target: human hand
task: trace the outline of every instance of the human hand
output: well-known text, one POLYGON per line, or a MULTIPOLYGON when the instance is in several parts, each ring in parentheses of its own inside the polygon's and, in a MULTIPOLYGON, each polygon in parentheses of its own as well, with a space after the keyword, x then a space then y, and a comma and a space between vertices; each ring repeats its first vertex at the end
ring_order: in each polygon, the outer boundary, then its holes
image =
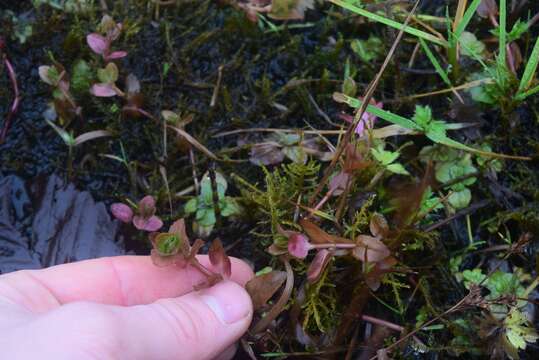
MULTIPOLYGON (((79 262, 56 266, 41 270, 24 270, 0 276, 0 348, 4 359, 75 359, 79 360, 110 359, 227 359, 232 357, 235 351, 234 344, 248 328, 252 317, 251 299, 242 286, 253 276, 251 269, 242 261, 232 258, 232 281, 224 281, 204 290, 193 292, 193 286, 202 283, 206 278, 190 266, 183 269, 175 267, 160 268, 153 265, 149 257, 139 256, 121 256, 79 262)), ((212 268, 207 256, 198 256, 199 261, 205 266, 212 268)))

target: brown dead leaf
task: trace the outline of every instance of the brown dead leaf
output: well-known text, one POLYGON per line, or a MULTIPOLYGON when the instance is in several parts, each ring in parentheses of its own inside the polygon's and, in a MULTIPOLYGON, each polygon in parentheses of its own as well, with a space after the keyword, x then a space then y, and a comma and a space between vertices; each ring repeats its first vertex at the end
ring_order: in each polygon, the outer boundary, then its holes
POLYGON ((255 310, 259 309, 266 305, 267 303, 284 283, 287 276, 285 271, 272 271, 271 272, 257 276, 250 280, 246 285, 246 289, 251 297, 253 304, 255 310))

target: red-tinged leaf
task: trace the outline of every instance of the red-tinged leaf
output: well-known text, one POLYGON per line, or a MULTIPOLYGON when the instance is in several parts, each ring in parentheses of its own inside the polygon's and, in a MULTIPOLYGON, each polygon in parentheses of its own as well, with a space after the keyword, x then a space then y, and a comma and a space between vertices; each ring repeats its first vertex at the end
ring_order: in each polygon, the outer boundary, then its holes
POLYGON ((190 240, 187 235, 186 230, 185 222, 183 218, 178 220, 177 220, 171 225, 169 229, 169 233, 173 233, 177 235, 179 238, 183 240, 180 247, 182 252, 182 253, 186 255, 190 253, 190 240))
POLYGON ((266 250, 270 255, 277 256, 282 255, 287 253, 287 249, 281 248, 274 244, 271 244, 266 250))
POLYGON ((133 223, 136 228, 140 230, 151 232, 157 231, 158 230, 163 226, 163 222, 160 218, 156 216, 152 216, 148 218, 145 218, 137 215, 133 217, 133 223))
POLYGON ((108 84, 100 83, 98 84, 94 84, 90 90, 91 94, 97 97, 112 97, 117 95, 116 91, 113 87, 112 84, 108 84))
POLYGON ((155 214, 156 210, 154 197, 150 195, 147 195, 140 200, 138 204, 138 213, 143 217, 147 218, 155 214))
POLYGON ((384 274, 391 272, 393 267, 397 264, 397 260, 393 257, 390 256, 383 260, 375 264, 374 268, 366 274, 365 281, 367 285, 372 291, 377 291, 381 284, 381 279, 384 274))
POLYGON ((154 248, 158 253, 159 255, 164 256, 169 256, 178 254, 180 250, 181 244, 184 240, 174 233, 160 233, 152 237, 152 243, 154 248))
POLYGON ((128 223, 132 221, 133 215, 133 211, 128 205, 121 203, 115 203, 111 205, 111 211, 114 217, 119 220, 125 223, 128 223))
POLYGON ((124 57, 127 56, 127 52, 125 51, 115 51, 106 56, 106 59, 109 60, 119 59, 124 57))
POLYGON ((304 259, 307 255, 312 246, 309 242, 309 239, 305 235, 298 233, 293 233, 288 239, 288 252, 293 256, 300 259, 304 259))
POLYGON ((220 274, 225 278, 230 278, 231 274, 231 263, 229 258, 226 253, 221 241, 219 239, 215 239, 210 247, 209 252, 209 257, 211 264, 215 267, 219 274, 220 274))
POLYGON ((109 46, 107 42, 106 38, 96 33, 92 33, 88 35, 87 36, 87 43, 94 53, 101 55, 105 53, 109 46))
POLYGON ((385 237, 389 231, 389 227, 387 221, 383 215, 376 213, 374 213, 371 218, 369 227, 370 227, 371 234, 375 237, 385 237))
POLYGON ((363 262, 370 262, 375 263, 380 261, 386 258, 391 254, 389 250, 385 244, 377 238, 371 236, 365 235, 359 235, 356 239, 357 247, 352 250, 352 255, 357 259, 363 262))
POLYGON ((248 282, 245 287, 251 297, 254 309, 257 310, 265 306, 283 284, 287 276, 285 271, 272 271, 271 272, 261 275, 255 277, 248 282))
POLYGON ((154 249, 152 249, 151 254, 151 258, 154 265, 160 267, 166 267, 176 265, 180 265, 178 266, 184 267, 188 264, 187 263, 183 256, 180 254, 178 254, 170 256, 166 256, 160 255, 158 251, 154 249))
POLYGON ((331 252, 326 249, 322 249, 317 252, 307 271, 307 278, 310 283, 314 283, 318 281, 321 275, 329 263, 332 257, 331 252))
POLYGON ((310 221, 302 218, 299 222, 302 227, 310 239, 312 243, 317 244, 340 243, 354 243, 348 239, 347 239, 333 235, 327 233, 319 227, 310 221))

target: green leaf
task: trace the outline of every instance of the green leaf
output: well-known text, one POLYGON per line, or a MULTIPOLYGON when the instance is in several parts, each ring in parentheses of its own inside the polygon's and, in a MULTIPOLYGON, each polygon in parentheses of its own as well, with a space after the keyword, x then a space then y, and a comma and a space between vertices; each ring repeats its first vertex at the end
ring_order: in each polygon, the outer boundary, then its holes
POLYGON ((93 75, 92 70, 86 61, 82 60, 78 60, 73 66, 72 70, 71 85, 74 92, 83 93, 87 92, 90 87, 93 80, 93 75))
POLYGON ((488 297, 490 299, 495 299, 501 296, 506 295, 519 295, 524 291, 524 287, 521 285, 517 275, 512 273, 508 273, 498 270, 491 275, 486 283, 486 287, 489 289, 490 293, 488 297))
POLYGON ((465 208, 470 204, 471 198, 471 191, 467 188, 463 188, 462 190, 454 192, 448 197, 448 201, 451 206, 457 210, 465 208))
POLYGON ((475 269, 471 270, 465 270, 462 272, 462 276, 464 281, 464 286, 468 289, 469 289, 471 284, 475 284, 477 285, 481 283, 486 277, 486 275, 482 273, 481 269, 475 269))
POLYGON ((184 207, 184 211, 187 213, 194 213, 197 209, 198 206, 198 202, 197 198, 192 198, 186 203, 184 207))
POLYGON ((400 154, 397 152, 393 152, 384 150, 382 146, 379 146, 371 149, 371 152, 375 159, 379 162, 384 166, 386 166, 392 163, 398 158, 400 154))
POLYGON ((466 56, 483 58, 483 54, 486 48, 485 44, 478 40, 474 34, 470 32, 463 32, 459 40, 462 46, 462 54, 466 56))
POLYGON ((196 221, 202 226, 213 226, 216 222, 216 217, 213 208, 204 208, 202 209, 198 209, 196 213, 196 221))
POLYGON ((155 244, 156 248, 160 254, 165 255, 172 255, 176 253, 180 249, 181 239, 176 234, 166 233, 161 233, 156 236, 155 240, 155 244))
POLYGON ((408 171, 406 170, 402 164, 398 163, 392 163, 394 164, 390 164, 385 168, 390 171, 396 174, 406 175, 410 175, 408 171))
POLYGON ((225 217, 240 214, 241 210, 236 200, 230 197, 226 197, 224 201, 223 202, 224 206, 221 209, 221 215, 225 217))
POLYGON ((368 40, 353 40, 350 45, 353 52, 358 55, 361 60, 367 63, 371 62, 380 56, 384 48, 382 40, 378 37, 371 35, 368 40))
POLYGON ((282 149, 282 151, 285 155, 285 156, 291 160, 296 163, 302 164, 305 163, 307 158, 305 153, 302 147, 300 146, 287 146, 282 149))
POLYGON ((357 91, 357 87, 356 83, 353 78, 347 76, 342 85, 342 91, 345 95, 353 97, 356 95, 357 91))
POLYGON ((432 119, 432 111, 430 107, 426 106, 416 105, 415 110, 414 117, 413 115, 412 120, 424 130, 426 130, 429 124, 431 123, 432 119))
POLYGON ((118 70, 117 66, 113 63, 111 62, 103 69, 98 69, 97 74, 98 78, 101 83, 112 84, 113 84, 117 81, 118 77, 118 70))

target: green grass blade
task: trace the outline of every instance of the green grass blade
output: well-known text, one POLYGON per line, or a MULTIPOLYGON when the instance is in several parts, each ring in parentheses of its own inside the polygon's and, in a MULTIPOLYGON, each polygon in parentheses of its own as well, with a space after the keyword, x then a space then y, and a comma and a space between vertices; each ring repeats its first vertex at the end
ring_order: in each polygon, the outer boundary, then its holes
MULTIPOLYGON (((426 136, 434 142, 450 147, 484 156, 498 158, 503 158, 523 160, 532 160, 529 157, 513 156, 501 154, 479 150, 466 145, 452 139, 441 133, 427 133, 426 136)), ((412 120, 395 114, 385 110, 380 109, 376 106, 368 105, 366 110, 370 113, 387 121, 395 124, 407 129, 424 132, 422 128, 412 120)), ((359 99, 353 98, 341 93, 334 93, 333 98, 336 102, 345 103, 353 108, 359 108, 363 102, 359 99)))
POLYGON ((535 44, 531 54, 529 58, 520 83, 518 92, 520 93, 525 91, 531 85, 539 63, 539 37, 538 37, 535 44))
POLYGON ((448 75, 446 71, 444 70, 439 62, 428 46, 428 45, 421 37, 419 40, 427 56, 442 79, 449 87, 452 87, 452 85, 448 75))
MULTIPOLYGON (((404 25, 400 23, 377 14, 373 13, 342 0, 329 0, 333 3, 357 14, 366 17, 371 20, 375 21, 394 28, 398 30, 402 29, 404 25)), ((435 36, 426 32, 407 26, 403 31, 411 35, 424 39, 441 46, 445 47, 449 46, 446 41, 442 40, 435 36)))
POLYGON ((539 85, 538 85, 533 88, 525 92, 520 93, 519 92, 515 98, 520 101, 521 101, 534 94, 539 93, 539 85))
POLYGON ((499 61, 505 64, 506 58, 506 42, 507 36, 506 21, 507 17, 506 10, 506 0, 500 0, 499 19, 499 57, 498 61, 499 61))
POLYGON ((456 39, 459 39, 461 34, 463 33, 471 20, 481 2, 481 0, 474 0, 470 5, 464 14, 464 15, 462 19, 455 30, 454 35, 456 39))
MULTIPOLYGON (((400 126, 404 128, 412 130, 420 131, 423 129, 413 121, 404 117, 395 114, 372 105, 368 105, 366 110, 367 112, 387 121, 400 126)), ((353 108, 359 108, 363 102, 357 98, 353 98, 341 93, 334 93, 333 98, 336 102, 345 103, 353 108)))

